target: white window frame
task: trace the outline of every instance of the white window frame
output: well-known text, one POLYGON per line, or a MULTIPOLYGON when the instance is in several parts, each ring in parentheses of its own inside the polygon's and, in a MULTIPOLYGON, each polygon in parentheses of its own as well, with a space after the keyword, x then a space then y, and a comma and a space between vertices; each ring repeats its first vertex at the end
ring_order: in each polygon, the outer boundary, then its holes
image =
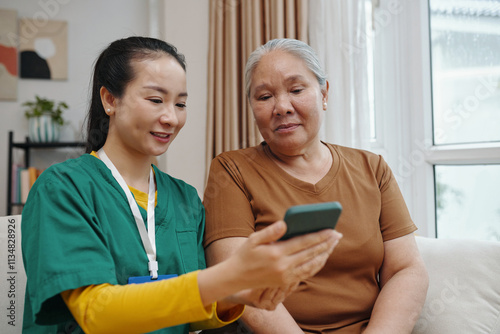
POLYGON ((383 155, 393 170, 413 219, 419 229, 418 234, 431 237, 436 236, 434 176, 434 164, 481 164, 500 163, 500 143, 433 146, 432 140, 432 118, 431 69, 429 35, 429 12, 427 0, 377 0, 374 15, 380 17, 379 31, 375 31, 375 53, 374 57, 375 77, 375 104, 377 112, 377 133, 381 136, 372 150, 383 155))

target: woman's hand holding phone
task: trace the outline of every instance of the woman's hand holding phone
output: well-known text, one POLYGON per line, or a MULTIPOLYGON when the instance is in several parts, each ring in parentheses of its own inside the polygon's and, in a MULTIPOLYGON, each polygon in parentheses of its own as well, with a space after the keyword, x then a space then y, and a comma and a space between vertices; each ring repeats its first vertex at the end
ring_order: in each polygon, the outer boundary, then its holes
POLYGON ((288 295, 294 291, 301 281, 313 276, 322 269, 337 244, 343 236, 332 228, 296 236, 286 240, 280 241, 288 228, 284 221, 278 221, 257 232, 252 233, 231 257, 205 270, 201 271, 198 277, 200 290, 204 290, 202 300, 209 302, 223 298, 225 302, 236 303, 241 303, 269 310, 275 309, 288 295), (202 287, 203 282, 219 282, 219 284, 206 289, 202 287), (206 280, 204 276, 212 276, 206 280))
POLYGON ((285 233, 286 225, 283 221, 279 221, 262 230, 254 233, 248 239, 228 261, 234 263, 233 272, 239 272, 240 281, 247 289, 233 295, 229 300, 265 309, 272 310, 284 300, 288 295, 294 291, 301 281, 313 276, 323 267, 335 247, 341 238, 341 234, 333 230, 325 230, 304 235, 288 240, 277 242, 285 233))

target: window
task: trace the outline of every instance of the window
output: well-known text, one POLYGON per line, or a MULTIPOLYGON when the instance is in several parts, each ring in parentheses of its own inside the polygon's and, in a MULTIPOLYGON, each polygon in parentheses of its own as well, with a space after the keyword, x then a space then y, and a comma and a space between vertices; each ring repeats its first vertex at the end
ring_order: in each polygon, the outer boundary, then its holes
MULTIPOLYGON (((476 143, 480 149, 482 144, 500 141, 500 57, 500 1, 480 0, 466 2, 453 0, 430 0, 430 33, 433 125, 433 145, 452 145, 476 143)), ((500 164, 482 165, 480 160, 469 164, 453 165, 435 164, 434 169, 434 176, 436 203, 436 237, 470 237, 482 239, 491 239, 500 241, 500 201, 498 196, 500 183, 500 164)))
POLYGON ((435 145, 500 141, 500 90, 498 86, 500 78, 500 22, 500 1, 480 0, 464 2, 453 0, 430 0, 430 33, 432 77, 434 140, 435 145))
POLYGON ((438 238, 459 237, 470 237, 478 239, 500 241, 500 165, 496 164, 484 165, 435 165, 436 202, 436 218, 437 228, 436 233, 438 238))
POLYGON ((473 238, 500 241, 500 57, 500 0, 421 0, 415 1, 377 0, 374 14, 384 18, 385 23, 374 36, 375 109, 383 109, 383 120, 377 119, 383 126, 384 143, 383 151, 399 183, 413 218, 419 228, 418 234, 443 238, 473 238))

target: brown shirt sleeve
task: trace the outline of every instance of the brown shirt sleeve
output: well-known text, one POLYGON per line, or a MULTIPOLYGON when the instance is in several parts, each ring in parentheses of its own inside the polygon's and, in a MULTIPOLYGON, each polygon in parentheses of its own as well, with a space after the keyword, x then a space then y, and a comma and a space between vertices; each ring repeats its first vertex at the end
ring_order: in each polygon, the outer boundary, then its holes
POLYGON ((205 248, 212 242, 221 238, 234 237, 248 237, 254 230, 254 217, 251 205, 251 196, 246 189, 243 177, 234 161, 224 156, 218 156, 212 161, 210 169, 208 181, 203 200, 206 212, 206 224, 204 242, 205 248))
POLYGON ((381 196, 380 225, 383 241, 391 240, 413 232, 417 229, 412 220, 397 182, 391 170, 383 158, 379 155, 379 160, 378 167, 375 172, 379 185, 381 196))

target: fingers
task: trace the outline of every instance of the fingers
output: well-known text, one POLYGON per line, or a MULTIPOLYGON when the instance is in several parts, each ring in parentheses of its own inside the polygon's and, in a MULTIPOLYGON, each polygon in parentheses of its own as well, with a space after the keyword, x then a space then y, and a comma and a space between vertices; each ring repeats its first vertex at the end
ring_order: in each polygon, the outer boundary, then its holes
POLYGON ((291 274, 290 278, 295 281, 297 280, 301 281, 313 276, 319 272, 324 266, 329 257, 329 253, 323 253, 296 267, 291 274))
POLYGON ((290 279, 293 281, 298 280, 302 280, 315 275, 318 271, 322 269, 334 249, 342 237, 342 235, 335 231, 328 240, 293 255, 293 261, 298 264, 291 273, 290 279))
POLYGON ((255 289, 241 291, 225 299, 225 302, 234 303, 239 303, 248 305, 254 307, 269 310, 274 310, 284 299, 289 293, 286 293, 286 291, 279 291, 282 289, 276 288, 261 288, 255 289))
POLYGON ((259 298, 254 302, 252 306, 270 311, 275 310, 278 305, 283 302, 288 295, 294 290, 296 286, 295 285, 291 287, 277 288, 271 288, 260 290, 259 298))
POLYGON ((259 231, 252 234, 249 238, 252 243, 256 245, 270 243, 276 241, 284 235, 286 231, 286 224, 282 221, 278 221, 259 231))
POLYGON ((273 288, 260 288, 243 290, 228 297, 223 300, 227 303, 240 304, 245 304, 254 307, 271 311, 276 309, 277 306, 281 303, 297 288, 299 283, 297 282, 291 285, 285 285, 273 288))
MULTIPOLYGON (((251 235, 248 239, 229 260, 232 264, 233 272, 238 272, 239 282, 242 289, 273 288, 296 285, 301 281, 314 275, 321 269, 341 237, 341 234, 331 229, 293 238, 289 240, 276 242, 286 231, 286 224, 281 220, 264 229, 251 235)), ((275 298, 281 298, 277 294, 275 298)))
POLYGON ((254 307, 265 309, 270 311, 275 309, 280 302, 281 304, 283 294, 280 290, 280 289, 275 288, 273 289, 264 289, 260 295, 260 296, 259 300, 255 303, 254 307))
POLYGON ((298 236, 285 241, 281 241, 280 244, 284 247, 286 247, 286 254, 293 254, 302 251, 307 248, 309 248, 322 243, 332 238, 340 238, 340 233, 334 230, 330 229, 320 231, 306 234, 307 235, 298 236))
POLYGON ((325 252, 329 254, 331 253, 342 237, 342 234, 334 230, 326 230, 317 233, 322 233, 321 237, 317 243, 311 245, 307 248, 301 248, 299 252, 294 253, 294 257, 299 261, 306 261, 319 255, 325 252))

